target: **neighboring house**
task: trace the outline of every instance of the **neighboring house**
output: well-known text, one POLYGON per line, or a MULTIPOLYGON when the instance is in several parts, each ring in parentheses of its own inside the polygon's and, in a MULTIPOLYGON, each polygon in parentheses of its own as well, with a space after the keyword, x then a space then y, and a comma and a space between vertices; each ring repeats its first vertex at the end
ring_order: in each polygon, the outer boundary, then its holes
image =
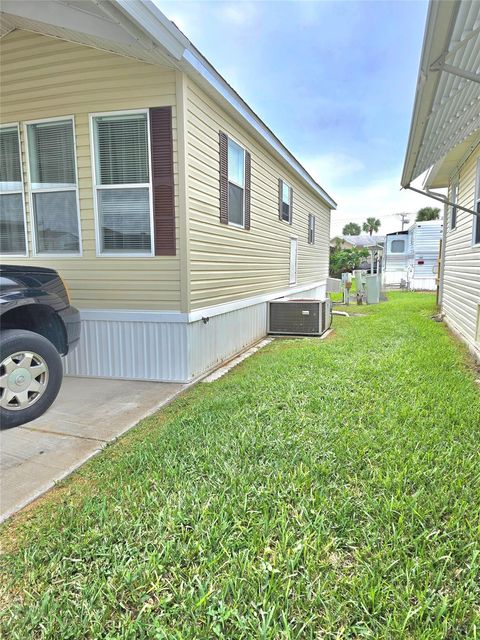
POLYGON ((431 168, 425 183, 426 189, 443 188, 448 189, 448 201, 452 204, 444 206, 443 246, 441 264, 439 302, 447 324, 466 342, 473 354, 480 358, 480 218, 476 215, 480 210, 480 3, 467 1, 457 2, 430 1, 411 129, 401 185, 408 188, 413 180, 431 168))
POLYGON ((399 286, 403 280, 410 290, 436 290, 438 282, 438 263, 442 230, 442 221, 436 220, 415 223, 407 230, 387 234, 383 259, 383 286, 399 286))
POLYGON ((66 359, 66 372, 77 375, 180 381, 191 380, 265 335, 267 300, 285 296, 324 297, 328 272, 330 213, 336 204, 266 126, 185 37, 149 0, 15 2, 4 0, 1 5, 1 216, 1 245, 3 262, 49 266, 58 270, 68 285, 73 303, 82 310, 83 332, 80 347, 66 359))
POLYGON ((330 239, 330 249, 334 249, 338 247, 342 249, 350 249, 354 247, 356 243, 348 241, 345 236, 336 236, 330 239))

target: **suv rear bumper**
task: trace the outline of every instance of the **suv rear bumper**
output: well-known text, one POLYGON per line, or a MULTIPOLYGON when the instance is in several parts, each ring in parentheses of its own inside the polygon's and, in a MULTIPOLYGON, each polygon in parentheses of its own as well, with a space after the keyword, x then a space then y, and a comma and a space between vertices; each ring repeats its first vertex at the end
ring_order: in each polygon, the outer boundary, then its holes
POLYGON ((58 312, 58 314, 62 320, 66 329, 67 343, 67 350, 64 355, 65 355, 77 346, 81 332, 81 324, 80 313, 74 306, 70 306, 58 312))

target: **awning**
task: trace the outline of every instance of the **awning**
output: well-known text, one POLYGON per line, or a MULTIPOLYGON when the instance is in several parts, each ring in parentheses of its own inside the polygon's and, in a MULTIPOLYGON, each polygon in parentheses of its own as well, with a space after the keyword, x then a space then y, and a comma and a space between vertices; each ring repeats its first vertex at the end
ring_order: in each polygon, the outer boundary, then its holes
MULTIPOLYGON (((405 186, 428 169, 440 163, 460 145, 458 152, 450 155, 450 162, 458 162, 479 139, 480 121, 480 3, 476 0, 431 0, 428 13, 411 127, 401 184, 405 186)), ((442 180, 438 178, 435 186, 444 186, 439 184, 442 180)), ((438 167, 436 176, 440 176, 441 172, 438 167)))

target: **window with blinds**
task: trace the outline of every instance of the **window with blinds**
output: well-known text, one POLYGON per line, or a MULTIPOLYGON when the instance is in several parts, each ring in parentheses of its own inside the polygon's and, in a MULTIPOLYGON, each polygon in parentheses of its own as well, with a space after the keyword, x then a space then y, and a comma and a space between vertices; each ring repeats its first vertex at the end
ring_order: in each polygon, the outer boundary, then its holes
POLYGON ((245 199, 245 150, 230 138, 228 140, 228 223, 244 227, 245 199))
POLYGON ((33 214, 36 254, 75 254, 80 252, 80 243, 74 134, 73 122, 70 118, 65 120, 36 122, 27 125, 28 154, 29 162, 31 198, 33 214))
POLYGON ((101 254, 152 254, 151 203, 148 126, 147 112, 93 117, 93 124, 95 163, 95 183, 99 236, 99 248, 101 254))
POLYGON ((7 255, 26 255, 26 243, 23 188, 19 134, 18 127, 14 125, 0 128, 0 253, 7 255))

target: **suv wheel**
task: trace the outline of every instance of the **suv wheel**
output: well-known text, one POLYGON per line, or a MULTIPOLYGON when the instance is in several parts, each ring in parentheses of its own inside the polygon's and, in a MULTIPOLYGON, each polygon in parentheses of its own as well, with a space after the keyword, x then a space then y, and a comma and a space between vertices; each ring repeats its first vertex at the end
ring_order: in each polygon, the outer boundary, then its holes
POLYGON ((24 330, 7 330, 2 332, 0 343, 0 421, 2 428, 7 428, 17 426, 35 419, 40 416, 48 409, 55 399, 59 391, 63 375, 63 369, 61 359, 56 349, 49 340, 38 334, 24 330))

